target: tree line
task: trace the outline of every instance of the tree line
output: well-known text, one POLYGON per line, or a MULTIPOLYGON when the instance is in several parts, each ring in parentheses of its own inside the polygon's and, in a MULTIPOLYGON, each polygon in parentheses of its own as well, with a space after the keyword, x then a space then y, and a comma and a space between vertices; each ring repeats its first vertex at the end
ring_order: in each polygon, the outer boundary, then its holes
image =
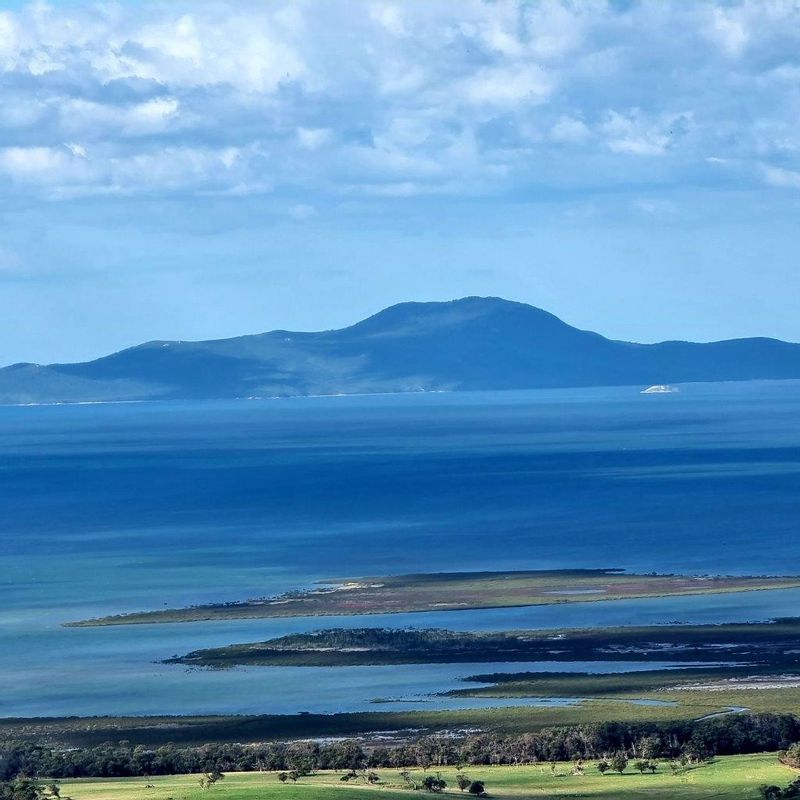
POLYGON ((431 768, 462 765, 523 764, 546 762, 608 759, 620 755, 644 763, 657 759, 687 759, 700 761, 713 756, 785 750, 787 760, 800 759, 800 749, 791 747, 800 740, 800 719, 790 714, 747 714, 725 716, 700 722, 679 722, 662 724, 614 722, 552 728, 519 735, 502 735, 490 732, 468 735, 429 735, 390 746, 368 744, 353 740, 320 743, 312 741, 272 742, 253 744, 220 743, 197 746, 170 744, 154 747, 120 742, 80 748, 67 748, 23 741, 0 743, 0 780, 9 781, 21 776, 54 778, 123 777, 175 774, 209 774, 240 771, 294 771, 301 774, 323 769, 348 771, 378 768, 431 768))

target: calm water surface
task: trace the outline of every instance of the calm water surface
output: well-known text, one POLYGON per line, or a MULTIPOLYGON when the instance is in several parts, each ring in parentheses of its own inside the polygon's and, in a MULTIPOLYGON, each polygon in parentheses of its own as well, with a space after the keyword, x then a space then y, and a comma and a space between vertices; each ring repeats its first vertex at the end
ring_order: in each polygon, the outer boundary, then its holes
POLYGON ((100 629, 64 629, 59 623, 92 615, 271 594, 330 577, 440 570, 605 567, 699 573, 797 573, 800 567, 796 536, 800 519, 800 382, 684 386, 681 394, 641 396, 636 388, 188 403, 164 403, 0 408, 0 683, 0 715, 363 710, 376 698, 400 698, 431 706, 445 701, 427 698, 488 665, 241 670, 213 673, 154 663, 177 652, 337 624, 435 625, 463 630, 756 619, 797 613, 800 592, 794 591, 338 620, 272 620, 100 629))

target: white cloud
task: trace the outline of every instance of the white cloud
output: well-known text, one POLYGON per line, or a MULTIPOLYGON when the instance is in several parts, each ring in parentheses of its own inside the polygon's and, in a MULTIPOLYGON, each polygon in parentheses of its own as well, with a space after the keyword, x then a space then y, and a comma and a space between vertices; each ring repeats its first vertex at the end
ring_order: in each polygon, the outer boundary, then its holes
POLYGON ((69 150, 72 155, 81 158, 87 158, 87 152, 84 146, 78 143, 65 143, 65 147, 69 150))
POLYGON ((299 145, 303 148, 309 150, 315 150, 322 146, 330 140, 331 136, 331 131, 326 128, 309 128, 299 127, 297 130, 297 137, 299 145))
POLYGON ((18 184, 43 187, 51 199, 66 199, 82 195, 127 195, 139 193, 196 191, 203 194, 222 193, 243 195, 270 191, 272 185, 263 177, 262 154, 255 147, 245 150, 180 147, 162 148, 154 152, 123 154, 105 151, 100 157, 89 159, 83 145, 67 144, 59 148, 39 147, 12 147, 0 149, 0 173, 18 184))
POLYGON ((522 64, 509 67, 483 67, 462 82, 459 88, 462 95, 468 102, 480 105, 506 107, 541 103, 551 94, 554 88, 553 80, 542 68, 535 64, 522 64))
POLYGON ((562 3, 546 2, 523 7, 529 35, 528 51, 536 58, 545 59, 553 59, 563 57, 577 50, 583 41, 587 22, 597 23, 602 20, 606 13, 606 3, 592 0, 584 0, 578 3, 562 3))
POLYGON ((19 34, 17 21, 14 15, 8 12, 0 12, 0 58, 6 59, 16 54, 19 34))
POLYGON ((550 135, 551 139, 556 142, 565 143, 577 144, 585 142, 592 137, 591 132, 587 125, 581 120, 567 115, 562 115, 551 128, 550 135))
POLYGON ((737 18, 736 9, 713 8, 711 15, 711 19, 706 30, 708 36, 713 41, 727 54, 734 57, 741 55, 747 44, 749 37, 742 20, 737 18))
POLYGON ((600 132, 605 136, 608 148, 613 152, 641 156, 659 156, 665 154, 682 134, 690 118, 690 114, 674 114, 662 115, 655 119, 649 119, 638 108, 626 113, 620 113, 616 111, 609 111, 604 121, 599 127, 600 132))
POLYGON ((36 179, 49 173, 54 173, 62 169, 66 162, 66 157, 64 153, 49 147, 9 147, 0 150, 0 168, 15 180, 36 179))
POLYGON ((77 98, 59 98, 56 103, 61 119, 61 127, 64 133, 71 136, 80 136, 92 139, 106 139, 113 136, 126 137, 149 136, 160 133, 165 133, 191 123, 191 118, 181 114, 180 104, 178 100, 172 97, 158 97, 139 103, 123 106, 107 103, 100 103, 77 98))
POLYGON ((369 11, 370 18, 376 22, 392 34, 396 36, 400 36, 406 33, 403 12, 399 5, 388 3, 381 3, 370 6, 369 11))
POLYGON ((164 130, 169 127, 171 121, 177 117, 179 110, 179 102, 174 98, 156 98, 136 105, 129 110, 126 115, 125 128, 127 132, 142 133, 151 133, 164 130))
POLYGON ((157 80, 173 86, 208 86, 224 83, 244 92, 274 92, 281 83, 301 80, 307 70, 292 40, 292 33, 280 23, 287 17, 251 10, 237 11, 235 7, 199 3, 194 13, 171 14, 168 6, 149 6, 157 12, 143 15, 151 18, 139 25, 134 14, 125 24, 107 48, 94 41, 93 66, 108 79, 139 78, 157 80))

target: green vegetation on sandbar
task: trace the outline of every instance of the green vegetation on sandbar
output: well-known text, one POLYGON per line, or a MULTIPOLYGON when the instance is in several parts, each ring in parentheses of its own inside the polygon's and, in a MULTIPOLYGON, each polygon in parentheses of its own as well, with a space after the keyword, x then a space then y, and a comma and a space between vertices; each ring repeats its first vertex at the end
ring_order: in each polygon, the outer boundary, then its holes
POLYGON ((752 667, 743 666, 736 668, 682 669, 604 674, 572 673, 503 673, 471 676, 465 680, 491 684, 450 691, 447 695, 459 697, 510 699, 550 697, 582 698, 581 702, 568 710, 585 714, 588 722, 602 707, 606 714, 609 704, 615 701, 624 705, 614 713, 615 718, 624 717, 629 720, 641 720, 653 712, 642 712, 642 705, 626 705, 632 701, 655 701, 660 705, 655 713, 674 719, 696 719, 742 708, 749 713, 791 713, 800 716, 800 675, 760 673, 752 667), (669 707, 660 704, 671 703, 669 707))
POLYGON ((751 668, 776 668, 797 667, 800 650, 800 618, 788 618, 766 623, 734 623, 715 625, 683 625, 474 633, 432 629, 397 629, 375 628, 335 629, 288 635, 261 642, 236 644, 199 650, 167 660, 171 663, 218 668, 237 666, 330 666, 428 663, 551 661, 726 662, 744 662, 751 668))
POLYGON ((524 606, 639 598, 722 593, 761 590, 800 588, 800 577, 707 576, 643 575, 608 569, 489 572, 461 572, 356 578, 320 582, 315 588, 291 592, 278 596, 234 602, 128 613, 69 623, 68 626, 90 626, 185 622, 230 619, 398 613, 524 606))
POLYGON ((172 798, 199 800, 210 795, 219 800, 366 800, 371 796, 398 800, 427 795, 422 783, 428 776, 444 781, 446 795, 469 797, 468 791, 459 791, 459 775, 465 775, 469 780, 482 782, 488 795, 494 798, 591 798, 595 800, 633 800, 645 796, 654 800, 690 800, 712 797, 722 800, 757 800, 760 785, 786 786, 798 775, 795 771, 780 764, 774 754, 721 757, 708 762, 673 770, 667 763, 660 763, 655 773, 640 774, 631 762, 621 774, 611 771, 601 774, 593 761, 578 765, 566 762, 526 766, 471 766, 459 771, 452 767, 427 770, 376 769, 369 779, 378 781, 373 785, 359 778, 342 781, 343 772, 327 771, 283 782, 275 772, 227 773, 209 789, 202 788, 199 775, 140 778, 68 780, 61 783, 61 794, 77 800, 138 800, 143 797, 161 800, 172 798))

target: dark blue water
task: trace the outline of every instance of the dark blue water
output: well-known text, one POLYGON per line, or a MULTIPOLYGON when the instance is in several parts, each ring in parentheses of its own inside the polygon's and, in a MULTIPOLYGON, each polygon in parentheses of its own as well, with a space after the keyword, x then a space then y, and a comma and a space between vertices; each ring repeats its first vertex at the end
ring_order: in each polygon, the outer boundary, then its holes
MULTIPOLYGON (((159 703, 173 712, 285 709, 287 680, 270 670, 213 677, 155 665, 151 661, 197 646, 274 635, 267 622, 82 631, 61 629, 59 622, 97 614, 271 594, 321 578, 421 571, 510 568, 605 567, 700 573, 800 573, 800 553, 795 543, 800 517, 800 382, 685 386, 680 394, 642 396, 633 388, 564 391, 323 398, 247 402, 165 403, 0 408, 0 592, 0 678, 8 688, 0 699, 0 714, 152 712, 159 703), (244 698, 247 680, 272 688, 244 698), (225 684, 225 693, 203 695, 203 686, 225 684)), ((455 627, 604 623, 622 617, 628 622, 769 617, 796 608, 797 592, 615 604, 605 603, 509 612, 459 612, 435 623, 455 627)), ((374 692, 401 673, 367 668, 368 679, 331 677, 338 691, 318 699, 319 709, 342 710, 393 692, 374 692)), ((440 665, 428 673, 453 679, 440 665)), ((414 687, 436 688, 427 677, 414 687)), ((319 627, 314 620, 291 623, 319 627)))

